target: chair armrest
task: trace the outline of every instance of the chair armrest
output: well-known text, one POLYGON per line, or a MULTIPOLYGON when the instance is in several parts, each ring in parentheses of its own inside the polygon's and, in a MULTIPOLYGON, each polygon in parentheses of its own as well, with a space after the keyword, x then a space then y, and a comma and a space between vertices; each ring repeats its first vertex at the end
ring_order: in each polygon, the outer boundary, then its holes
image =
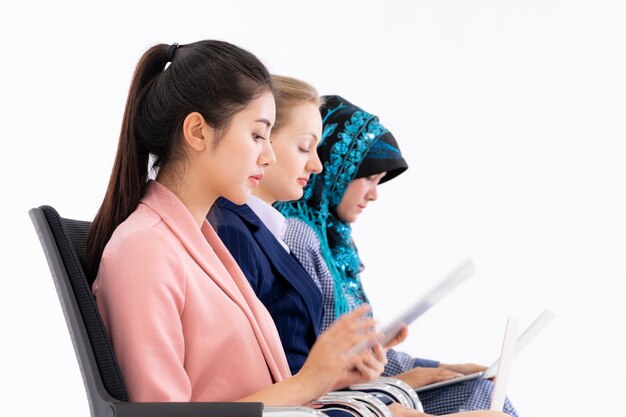
POLYGON ((396 378, 388 377, 378 377, 375 381, 389 384, 405 392, 408 397, 410 397, 414 404, 413 408, 421 412, 424 412, 423 406, 420 400, 418 395, 415 391, 410 385, 403 381, 396 378))
POLYGON ((329 396, 337 396, 351 398, 365 404, 368 408, 375 416, 380 417, 393 417, 391 412, 387 405, 384 404, 381 400, 370 394, 364 392, 354 391, 337 391, 326 394, 329 396))
POLYGON ((397 403, 409 408, 414 408, 414 404, 411 398, 402 390, 384 382, 369 381, 371 382, 352 385, 348 388, 352 391, 359 391, 369 393, 376 393, 388 398, 397 403))
POLYGON ((115 402, 110 404, 110 412, 107 412, 107 417, 262 417, 263 411, 263 404, 259 402, 254 403, 238 402, 168 402, 145 403, 115 402))
POLYGON ((349 397, 334 395, 331 393, 317 399, 308 405, 316 409, 327 410, 338 410, 346 412, 354 416, 361 417, 376 417, 368 408, 365 404, 349 397))

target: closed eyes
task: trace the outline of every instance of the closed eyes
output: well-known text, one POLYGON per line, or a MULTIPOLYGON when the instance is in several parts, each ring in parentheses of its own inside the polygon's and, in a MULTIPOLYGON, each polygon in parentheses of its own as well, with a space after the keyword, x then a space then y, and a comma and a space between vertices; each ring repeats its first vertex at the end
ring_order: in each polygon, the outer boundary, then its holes
POLYGON ((254 133, 253 132, 252 137, 255 142, 258 142, 262 140, 266 140, 266 138, 258 134, 254 133))

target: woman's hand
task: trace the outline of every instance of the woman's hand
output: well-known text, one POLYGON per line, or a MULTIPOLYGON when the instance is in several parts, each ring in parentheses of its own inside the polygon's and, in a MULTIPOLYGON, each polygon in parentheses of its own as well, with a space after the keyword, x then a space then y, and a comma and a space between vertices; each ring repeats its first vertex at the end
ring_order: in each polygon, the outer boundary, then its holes
POLYGON ((440 363, 439 368, 447 369, 447 370, 460 373, 465 375, 483 371, 486 371, 487 367, 471 363, 459 364, 446 364, 440 363))
POLYGON ((371 349, 367 349, 356 355, 351 358, 352 366, 348 366, 342 373, 336 382, 332 389, 334 390, 351 385, 370 381, 378 377, 382 374, 387 363, 386 354, 387 349, 383 348, 380 344, 376 344, 371 349))
POLYGON ((407 338, 408 334, 408 327, 404 324, 402 328, 385 346, 385 348, 389 348, 397 345, 402 342, 407 338))
POLYGON ((414 388, 418 388, 427 385, 461 376, 464 374, 443 368, 438 368, 416 367, 406 372, 396 376, 395 377, 405 382, 414 388))
POLYGON ((386 350, 381 347, 373 330, 375 326, 375 321, 367 316, 369 305, 363 305, 337 319, 318 339, 313 346, 305 363, 296 376, 311 390, 312 398, 316 398, 337 387, 347 385, 372 379, 380 375, 386 363, 386 350), (359 344, 371 342, 375 346, 371 349, 365 349, 356 355, 348 356, 349 350, 359 344))

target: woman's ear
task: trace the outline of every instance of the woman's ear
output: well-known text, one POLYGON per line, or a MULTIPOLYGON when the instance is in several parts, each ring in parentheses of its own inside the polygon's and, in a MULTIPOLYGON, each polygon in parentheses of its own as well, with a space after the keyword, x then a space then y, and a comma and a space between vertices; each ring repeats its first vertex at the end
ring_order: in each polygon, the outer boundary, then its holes
POLYGON ((183 123, 183 136, 187 145, 193 150, 199 152, 203 152, 213 142, 215 130, 207 124, 203 116, 197 112, 193 112, 187 115, 183 123))

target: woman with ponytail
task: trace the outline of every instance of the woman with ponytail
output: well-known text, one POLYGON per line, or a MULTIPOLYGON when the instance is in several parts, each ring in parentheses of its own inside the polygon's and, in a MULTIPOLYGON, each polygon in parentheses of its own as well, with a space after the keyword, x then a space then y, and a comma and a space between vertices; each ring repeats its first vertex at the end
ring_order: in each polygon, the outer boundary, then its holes
POLYGON ((145 402, 176 401, 261 401, 268 405, 302 405, 335 388, 378 376, 384 367, 384 351, 381 347, 350 357, 343 354, 358 343, 375 340, 370 319, 364 319, 366 307, 345 317, 314 345, 309 358, 297 374, 291 376, 275 325, 233 259, 204 217, 220 196, 242 205, 275 159, 268 139, 276 114, 269 73, 255 56, 227 42, 202 41, 186 45, 157 45, 149 49, 140 60, 128 95, 116 156, 108 188, 88 236, 89 267, 95 298, 129 393, 130 400, 145 402))

